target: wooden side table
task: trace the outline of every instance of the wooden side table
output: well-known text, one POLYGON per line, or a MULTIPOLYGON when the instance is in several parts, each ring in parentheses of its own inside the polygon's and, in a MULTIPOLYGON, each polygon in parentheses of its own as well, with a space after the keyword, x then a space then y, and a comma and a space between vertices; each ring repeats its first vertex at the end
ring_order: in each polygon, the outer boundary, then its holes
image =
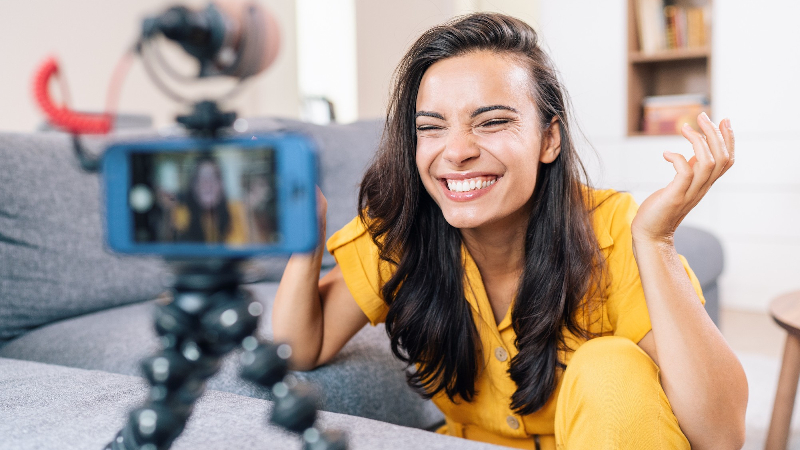
POLYGON ((800 373, 800 291, 795 291, 776 298, 770 305, 770 313, 775 322, 787 331, 784 353, 770 426, 768 432, 765 450, 785 450, 787 446, 792 416, 800 373))

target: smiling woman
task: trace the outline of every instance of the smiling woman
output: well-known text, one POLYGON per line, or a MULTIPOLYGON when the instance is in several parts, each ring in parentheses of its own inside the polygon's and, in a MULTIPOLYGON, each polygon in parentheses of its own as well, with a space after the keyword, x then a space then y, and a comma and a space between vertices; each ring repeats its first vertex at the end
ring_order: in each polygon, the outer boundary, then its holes
MULTIPOLYGON (((684 259, 676 254, 671 236, 683 218, 733 162, 733 135, 727 120, 717 129, 705 115, 699 118, 703 133, 683 129, 697 156, 688 161, 673 152, 663 155, 677 169, 674 181, 648 198, 638 210, 630 195, 590 188, 571 136, 567 96, 547 55, 540 49, 535 31, 519 20, 499 14, 473 14, 429 30, 419 38, 400 63, 381 146, 361 185, 359 215, 326 243, 339 264, 317 283, 322 247, 312 256, 294 255, 290 261, 276 297, 273 318, 275 337, 293 344, 296 368, 309 369, 329 361, 364 324, 385 322, 395 356, 416 368, 408 373, 408 383, 437 404, 447 418, 441 433, 521 448, 738 448, 743 440, 747 387, 741 366, 704 311, 699 284, 684 259)), ((322 197, 321 225, 324 231, 325 202, 322 197)))

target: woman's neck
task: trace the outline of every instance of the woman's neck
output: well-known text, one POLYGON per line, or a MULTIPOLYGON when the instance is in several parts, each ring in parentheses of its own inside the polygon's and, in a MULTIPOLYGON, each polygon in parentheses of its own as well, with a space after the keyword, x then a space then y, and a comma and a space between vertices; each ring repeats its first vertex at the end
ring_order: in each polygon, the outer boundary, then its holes
POLYGON ((461 230, 462 238, 480 273, 482 281, 494 315, 495 323, 499 325, 504 318, 517 292, 524 265, 524 257, 525 227, 520 225, 515 227, 497 227, 477 229, 467 229, 461 230))
POLYGON ((460 231, 465 245, 484 276, 486 276, 485 271, 504 273, 520 271, 524 263, 524 250, 525 228, 493 230, 477 229, 464 229, 460 231))
POLYGON ((509 217, 501 223, 496 222, 476 228, 460 230, 465 245, 481 271, 483 277, 493 274, 521 273, 524 264, 525 244, 525 238, 528 218, 526 214, 518 217, 509 217))

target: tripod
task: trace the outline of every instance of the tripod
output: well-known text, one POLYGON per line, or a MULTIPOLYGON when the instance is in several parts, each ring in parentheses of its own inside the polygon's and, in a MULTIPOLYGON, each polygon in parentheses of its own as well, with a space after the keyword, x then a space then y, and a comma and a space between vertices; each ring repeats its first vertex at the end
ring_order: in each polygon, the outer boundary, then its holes
POLYGON ((291 349, 288 345, 259 342, 254 335, 263 306, 241 288, 241 262, 236 260, 212 260, 208 261, 171 261, 176 274, 172 302, 158 307, 155 318, 155 327, 163 342, 163 350, 142 362, 142 370, 151 387, 146 404, 131 412, 127 423, 105 450, 167 450, 183 430, 193 410, 195 401, 203 394, 207 380, 217 372, 225 355, 240 345, 244 348, 241 377, 272 390, 275 401, 270 421, 302 436, 305 450, 345 450, 347 446, 344 435, 334 431, 323 431, 314 426, 316 419, 316 401, 310 389, 286 376, 291 349))
MULTIPOLYGON (((270 421, 302 436, 305 450, 346 450, 346 437, 340 432, 321 430, 314 426, 317 414, 316 399, 311 390, 287 374, 291 349, 288 345, 261 342, 254 336, 263 307, 242 288, 242 260, 232 259, 168 260, 176 276, 172 290, 173 298, 170 303, 158 306, 155 319, 155 328, 163 343, 163 350, 142 362, 142 369, 151 389, 145 405, 131 412, 127 424, 104 450, 167 450, 183 430, 196 402, 204 392, 207 380, 219 370, 223 357, 240 345, 245 351, 242 356, 242 377, 272 391, 275 401, 270 421)), ((214 137, 221 128, 231 126, 236 113, 221 113, 215 102, 205 101, 196 104, 192 115, 179 117, 178 121, 199 136, 214 137)), ((80 158, 82 149, 75 145, 80 158)))

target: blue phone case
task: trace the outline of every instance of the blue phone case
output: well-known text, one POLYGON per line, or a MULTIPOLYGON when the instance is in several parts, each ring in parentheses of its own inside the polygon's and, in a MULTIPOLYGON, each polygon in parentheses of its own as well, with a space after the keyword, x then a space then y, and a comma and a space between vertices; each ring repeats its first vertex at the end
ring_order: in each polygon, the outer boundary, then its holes
POLYGON ((120 143, 110 146, 103 155, 102 169, 106 198, 107 238, 111 250, 122 253, 159 255, 170 258, 243 258, 261 255, 273 255, 312 251, 318 244, 318 222, 316 202, 317 164, 316 152, 308 139, 300 135, 286 134, 274 134, 257 136, 245 139, 237 138, 210 139, 196 138, 179 138, 120 143), (278 237, 275 242, 234 245, 218 243, 186 242, 137 242, 134 236, 133 212, 130 200, 132 184, 131 165, 131 155, 152 153, 165 154, 187 152, 203 153, 226 148, 249 150, 268 148, 274 149, 277 193, 277 207, 278 237))

